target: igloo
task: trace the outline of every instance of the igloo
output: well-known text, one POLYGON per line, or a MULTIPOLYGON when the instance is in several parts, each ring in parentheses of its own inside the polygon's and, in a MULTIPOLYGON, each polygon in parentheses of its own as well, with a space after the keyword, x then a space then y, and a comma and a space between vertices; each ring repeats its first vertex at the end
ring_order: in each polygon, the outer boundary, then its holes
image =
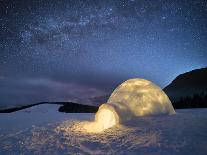
POLYGON ((135 78, 137 79, 131 79, 124 82, 115 89, 109 98, 106 104, 102 104, 99 109, 95 116, 95 121, 91 124, 86 125, 86 129, 97 131, 102 131, 115 125, 129 120, 135 117, 155 115, 168 115, 175 114, 175 111, 168 97, 161 88, 150 81, 143 79, 135 78))

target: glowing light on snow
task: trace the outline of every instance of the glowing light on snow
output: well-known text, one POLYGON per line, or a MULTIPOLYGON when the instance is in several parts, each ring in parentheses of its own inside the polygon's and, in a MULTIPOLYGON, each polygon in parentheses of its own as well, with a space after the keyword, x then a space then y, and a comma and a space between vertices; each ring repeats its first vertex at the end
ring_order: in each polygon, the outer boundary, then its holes
POLYGON ((110 105, 102 104, 99 108, 99 109, 95 116, 95 121, 93 122, 86 122, 84 125, 84 129, 89 132, 100 132, 106 129, 110 128, 119 123, 119 118, 117 114, 114 110, 110 105))
POLYGON ((95 121, 90 123, 85 123, 84 128, 89 132, 100 132, 104 130, 112 127, 117 124, 122 123, 131 119, 138 116, 154 115, 169 114, 175 114, 174 109, 167 95, 163 92, 161 88, 151 82, 147 80, 141 79, 130 79, 118 86, 111 95, 106 104, 102 104, 99 109, 95 116, 95 121))
POLYGON ((143 79, 130 79, 118 86, 111 95, 107 102, 108 104, 113 105, 115 104, 113 103, 122 103, 120 104, 116 104, 116 109, 119 109, 121 116, 123 107, 125 107, 125 112, 127 109, 129 114, 130 113, 134 116, 156 115, 165 114, 175 114, 175 112, 171 102, 168 97, 160 87, 147 80, 143 79))

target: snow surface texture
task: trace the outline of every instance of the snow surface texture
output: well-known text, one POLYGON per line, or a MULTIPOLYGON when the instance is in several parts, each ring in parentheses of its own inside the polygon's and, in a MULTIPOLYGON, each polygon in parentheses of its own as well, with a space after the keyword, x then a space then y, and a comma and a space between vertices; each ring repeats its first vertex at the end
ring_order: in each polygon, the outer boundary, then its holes
POLYGON ((117 87, 111 95, 106 104, 102 104, 99 109, 95 117, 95 121, 90 123, 85 123, 84 128, 89 132, 100 132, 113 126, 117 124, 125 122, 135 117, 140 116, 160 115, 167 114, 175 114, 174 109, 167 95, 163 92, 161 88, 149 81, 144 79, 140 79, 136 78, 137 79, 132 79, 128 80, 117 87))
POLYGON ((95 154, 112 155, 114 154, 125 155, 129 154, 134 155, 150 154, 173 155, 177 154, 181 155, 185 154, 190 155, 207 155, 207 109, 193 109, 177 110, 177 115, 167 116, 145 116, 132 119, 122 124, 103 131, 100 133, 91 133, 83 132, 84 128, 80 128, 81 121, 88 120, 93 120, 94 114, 64 114, 57 112, 57 107, 50 105, 39 105, 37 108, 33 107, 23 111, 12 113, 8 119, 8 114, 0 114, 0 154, 12 155, 21 154, 42 154, 46 155, 61 154, 95 154), (16 129, 16 126, 26 121, 30 121, 21 128, 16 129), (43 109, 51 109, 48 111, 43 109), (38 117, 35 116, 38 112, 38 117), (51 117, 52 114, 56 117, 51 117), (40 119, 41 116, 44 120, 40 119))
POLYGON ((135 116, 157 115, 164 114, 175 114, 175 112, 170 100, 169 99, 167 95, 162 91, 162 89, 150 81, 144 79, 140 79, 136 78, 137 79, 132 79, 128 80, 117 87, 111 95, 107 102, 107 104, 115 108, 120 118, 120 122, 126 121, 124 120, 126 119, 130 119, 130 117, 135 116), (125 116, 128 115, 128 117, 125 116))

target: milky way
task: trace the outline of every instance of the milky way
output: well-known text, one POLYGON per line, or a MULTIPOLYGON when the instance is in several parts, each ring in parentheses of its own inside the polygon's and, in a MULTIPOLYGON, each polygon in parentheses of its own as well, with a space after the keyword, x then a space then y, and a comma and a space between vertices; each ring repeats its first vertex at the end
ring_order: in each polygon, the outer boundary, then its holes
POLYGON ((73 101, 84 103, 90 103, 90 98, 107 94, 111 92, 116 85, 127 79, 136 77, 145 78, 154 82, 163 87, 179 74, 196 68, 205 67, 207 64, 207 0, 152 0, 125 0, 115 1, 109 0, 105 1, 95 0, 74 0, 16 1, 12 1, 0 0, 0 7, 0 98, 3 104, 29 102, 35 102, 44 100, 73 101))

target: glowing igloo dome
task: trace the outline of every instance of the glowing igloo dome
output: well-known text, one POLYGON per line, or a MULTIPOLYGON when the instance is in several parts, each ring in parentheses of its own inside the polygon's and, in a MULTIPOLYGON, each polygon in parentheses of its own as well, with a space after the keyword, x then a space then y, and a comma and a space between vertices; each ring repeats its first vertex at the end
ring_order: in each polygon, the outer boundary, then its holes
POLYGON ((109 98, 106 104, 102 104, 99 108, 98 112, 96 114, 95 119, 96 125, 94 126, 90 126, 90 128, 96 129, 101 131, 105 129, 109 128, 115 125, 116 124, 124 122, 134 117, 141 116, 170 114, 175 114, 175 111, 168 97, 160 87, 149 81, 144 79, 140 79, 136 78, 137 79, 131 79, 126 81, 117 87, 113 92, 109 98))

